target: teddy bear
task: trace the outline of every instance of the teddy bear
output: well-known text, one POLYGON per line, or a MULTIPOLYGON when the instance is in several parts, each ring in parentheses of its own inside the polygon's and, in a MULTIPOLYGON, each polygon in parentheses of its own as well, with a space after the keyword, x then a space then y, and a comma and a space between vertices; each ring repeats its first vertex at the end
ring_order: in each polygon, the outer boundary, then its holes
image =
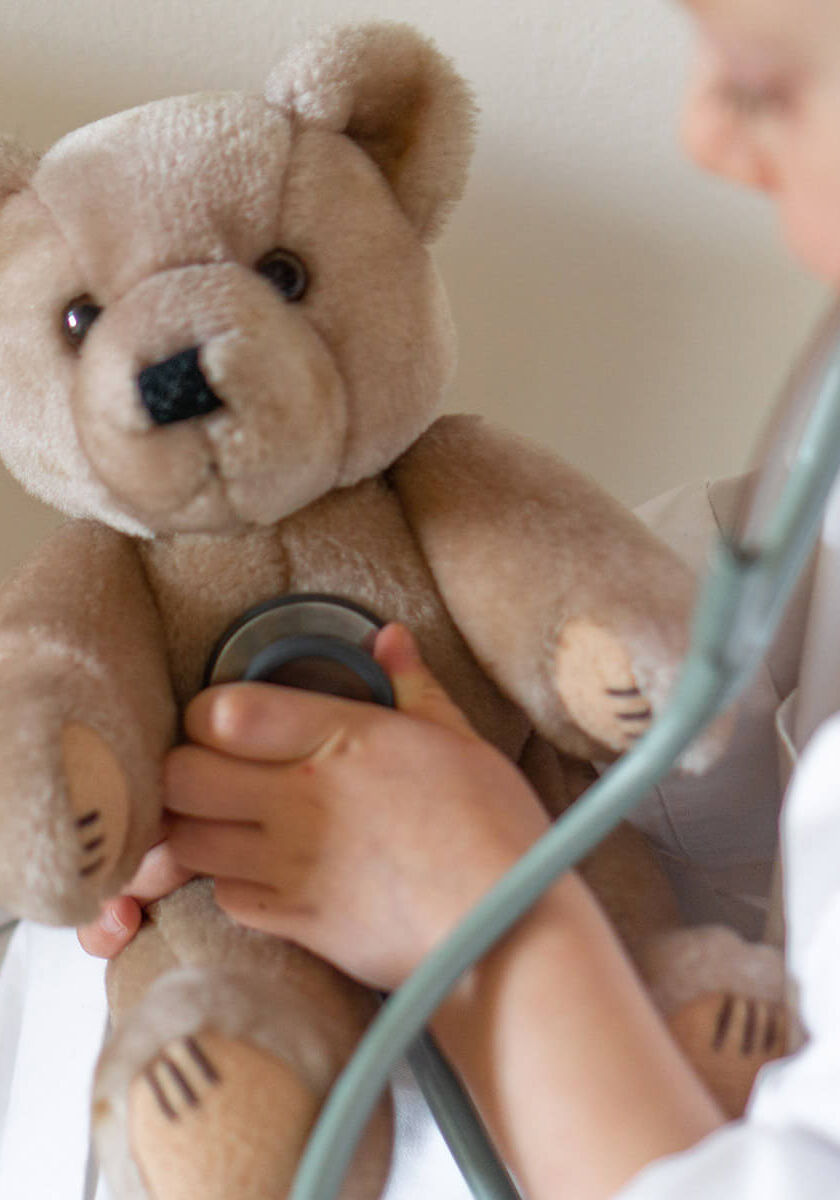
MULTIPOLYGON (((296 49, 273 71, 262 94, 201 94, 152 102, 70 133, 40 158, 11 138, 0 141, 0 453, 13 475, 69 518, 5 584, 0 595, 0 904, 35 920, 68 925, 88 920, 132 875, 159 830, 161 760, 179 737, 179 712, 201 688, 205 661, 221 633, 243 612, 281 595, 328 592, 412 628, 431 667, 480 733, 521 766, 554 815, 572 803, 591 778, 585 762, 620 755, 641 736, 665 701, 684 651, 694 586, 688 570, 629 513, 557 457, 472 416, 435 416, 454 376, 455 342, 449 309, 429 248, 464 188, 476 121, 472 95, 449 61, 415 31, 396 23, 327 30, 296 49)), ((154 906, 138 936, 108 971, 113 1031, 98 1068, 92 1117, 100 1154, 117 1200, 268 1200, 285 1194, 304 1139, 326 1092, 376 1009, 371 993, 298 947, 239 926, 214 905, 212 880, 195 880, 154 906)), ((676 1034, 722 1096, 783 1048, 778 961, 723 930, 685 931, 651 854, 635 831, 623 827, 583 866, 676 1034)), ((392 1141, 387 1104, 372 1122, 342 1195, 362 1200, 382 1194, 392 1141)), ((696 771, 717 754, 723 734, 715 727, 682 764, 696 771)))

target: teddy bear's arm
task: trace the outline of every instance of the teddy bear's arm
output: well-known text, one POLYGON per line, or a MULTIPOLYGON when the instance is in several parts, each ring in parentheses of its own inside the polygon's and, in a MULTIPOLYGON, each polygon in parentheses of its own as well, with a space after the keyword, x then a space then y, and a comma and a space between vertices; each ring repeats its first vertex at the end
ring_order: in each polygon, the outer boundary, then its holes
POLYGON ((174 739, 175 714, 159 618, 134 545, 129 539, 90 521, 72 521, 60 529, 0 589, 0 840, 6 849, 0 868, 0 904, 17 913, 53 923, 76 923, 94 917, 102 898, 120 889, 155 836, 160 816, 159 770, 162 754, 174 739))
MULTIPOLYGON (((547 452, 473 417, 457 416, 441 418, 395 466, 390 477, 450 612, 482 665, 508 694, 524 707, 542 733, 567 751, 586 757, 625 750, 644 731, 663 700, 685 649, 695 584, 689 570, 632 515, 589 480, 547 452)), ((686 766, 700 766, 711 744, 686 766)))

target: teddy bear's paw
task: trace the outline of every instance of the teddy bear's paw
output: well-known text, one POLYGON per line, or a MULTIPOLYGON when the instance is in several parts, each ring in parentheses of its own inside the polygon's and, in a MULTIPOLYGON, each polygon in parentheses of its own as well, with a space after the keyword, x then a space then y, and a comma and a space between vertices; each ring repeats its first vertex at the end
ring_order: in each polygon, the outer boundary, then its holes
POLYGON ((561 632, 555 659, 555 683, 571 717, 586 733, 617 753, 627 751, 647 730, 654 716, 652 705, 641 689, 633 671, 630 655, 619 638, 604 627, 584 618, 568 621, 561 632))
POLYGON ((249 1043, 206 1029, 195 1035, 171 1040, 135 1078, 129 1088, 129 1135, 132 1153, 151 1197, 155 1200, 252 1200, 280 1200, 285 1197, 320 1102, 288 1064, 249 1043))
POLYGON ((667 1020, 672 1034, 698 1073, 729 1117, 739 1117, 743 1112, 758 1071, 766 1064, 788 1053, 790 1038, 790 1019, 786 1004, 725 991, 704 994, 680 1008, 667 1020))
POLYGON ((78 878, 94 886, 107 879, 119 862, 127 837, 129 821, 129 792, 127 778, 113 751, 96 731, 85 724, 74 722, 66 725, 62 732, 62 753, 67 793, 73 815, 73 826, 78 845, 76 856, 78 878))

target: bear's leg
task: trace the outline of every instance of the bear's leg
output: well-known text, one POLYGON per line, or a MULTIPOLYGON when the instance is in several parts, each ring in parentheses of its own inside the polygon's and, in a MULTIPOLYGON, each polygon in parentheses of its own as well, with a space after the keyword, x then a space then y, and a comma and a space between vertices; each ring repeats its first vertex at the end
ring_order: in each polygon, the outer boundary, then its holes
MULTIPOLYGON (((363 1027, 349 1006, 324 1019, 314 1007, 316 995, 303 986, 297 1004, 284 1002, 276 979, 259 981, 240 974, 211 968, 171 970, 151 987, 141 1003, 128 1013, 103 1054, 95 1081, 93 1117, 97 1149, 116 1200, 285 1200, 300 1154, 327 1092, 363 1027)), ((358 1152, 341 1200, 376 1200, 383 1190, 390 1162, 390 1112, 381 1105, 358 1152)))

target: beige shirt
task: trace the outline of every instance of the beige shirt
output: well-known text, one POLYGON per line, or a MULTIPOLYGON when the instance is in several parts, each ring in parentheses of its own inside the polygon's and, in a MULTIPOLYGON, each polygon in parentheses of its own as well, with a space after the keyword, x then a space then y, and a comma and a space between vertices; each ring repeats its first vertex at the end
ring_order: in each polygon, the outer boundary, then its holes
MULTIPOLYGON (((780 940, 778 896, 771 912, 781 801, 792 767, 794 738, 790 723, 806 629, 813 570, 809 570, 800 582, 775 641, 751 686, 741 699, 736 728, 727 753, 712 771, 699 778, 672 773, 629 818, 654 842, 676 890, 687 919, 693 924, 722 921, 753 940, 767 936, 780 940)), ((732 522, 745 478, 683 486, 641 507, 638 515, 702 577, 718 534, 732 522)))

